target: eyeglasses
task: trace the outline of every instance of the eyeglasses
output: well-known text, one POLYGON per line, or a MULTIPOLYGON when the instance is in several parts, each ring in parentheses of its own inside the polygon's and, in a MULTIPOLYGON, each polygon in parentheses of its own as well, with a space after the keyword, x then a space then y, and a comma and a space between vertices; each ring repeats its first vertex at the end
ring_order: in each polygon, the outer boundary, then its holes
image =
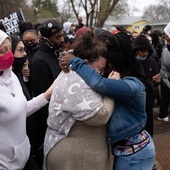
POLYGON ((26 49, 25 48, 21 48, 19 49, 15 49, 18 51, 22 54, 24 53, 26 49))

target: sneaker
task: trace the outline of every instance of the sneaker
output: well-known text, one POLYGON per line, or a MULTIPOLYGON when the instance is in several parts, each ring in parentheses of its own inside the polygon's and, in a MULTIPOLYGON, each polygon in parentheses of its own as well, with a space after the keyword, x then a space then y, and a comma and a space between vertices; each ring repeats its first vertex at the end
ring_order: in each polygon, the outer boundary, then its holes
POLYGON ((157 170, 157 168, 155 164, 154 165, 152 169, 153 170, 157 170))
POLYGON ((169 116, 168 116, 164 118, 159 118, 158 116, 158 120, 166 122, 169 122, 169 116))

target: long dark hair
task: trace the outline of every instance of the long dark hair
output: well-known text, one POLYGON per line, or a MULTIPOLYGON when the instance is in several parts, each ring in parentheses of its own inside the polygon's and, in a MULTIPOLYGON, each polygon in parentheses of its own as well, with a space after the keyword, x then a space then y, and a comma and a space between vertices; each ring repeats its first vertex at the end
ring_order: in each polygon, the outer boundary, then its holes
POLYGON ((120 32, 120 33, 110 36, 106 42, 108 46, 108 60, 110 63, 112 67, 112 69, 120 73, 121 75, 126 76, 132 76, 137 78, 145 85, 146 91, 149 95, 150 94, 153 92, 153 84, 145 74, 141 65, 139 61, 135 58, 132 48, 132 43, 128 35, 125 33, 120 32))

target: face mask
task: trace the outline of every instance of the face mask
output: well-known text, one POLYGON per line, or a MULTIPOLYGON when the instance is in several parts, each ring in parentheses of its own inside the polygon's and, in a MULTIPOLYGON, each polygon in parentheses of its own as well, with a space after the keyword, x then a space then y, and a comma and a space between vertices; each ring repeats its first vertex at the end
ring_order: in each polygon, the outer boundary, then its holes
POLYGON ((10 67, 10 65, 11 67, 14 61, 14 57, 11 51, 9 51, 7 52, 2 56, 0 56, 0 70, 4 70, 10 67))
POLYGON ((147 57, 142 57, 138 55, 137 54, 136 58, 141 61, 142 61, 146 60, 147 57))
POLYGON ((170 45, 167 45, 167 48, 170 53, 170 45))
POLYGON ((23 66, 26 61, 26 57, 18 58, 14 57, 14 61, 13 66, 15 70, 22 69, 23 66))
POLYGON ((37 42, 35 43, 24 43, 25 46, 27 51, 31 51, 36 47, 38 43, 37 42))

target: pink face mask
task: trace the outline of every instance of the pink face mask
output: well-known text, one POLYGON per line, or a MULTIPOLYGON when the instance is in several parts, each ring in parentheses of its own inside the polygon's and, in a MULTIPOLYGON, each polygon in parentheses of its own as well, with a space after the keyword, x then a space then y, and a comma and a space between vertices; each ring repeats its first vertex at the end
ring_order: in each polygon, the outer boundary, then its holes
POLYGON ((14 57, 11 51, 9 51, 7 52, 2 56, 0 56, 0 70, 4 70, 10 67, 10 65, 11 67, 14 61, 14 57))

